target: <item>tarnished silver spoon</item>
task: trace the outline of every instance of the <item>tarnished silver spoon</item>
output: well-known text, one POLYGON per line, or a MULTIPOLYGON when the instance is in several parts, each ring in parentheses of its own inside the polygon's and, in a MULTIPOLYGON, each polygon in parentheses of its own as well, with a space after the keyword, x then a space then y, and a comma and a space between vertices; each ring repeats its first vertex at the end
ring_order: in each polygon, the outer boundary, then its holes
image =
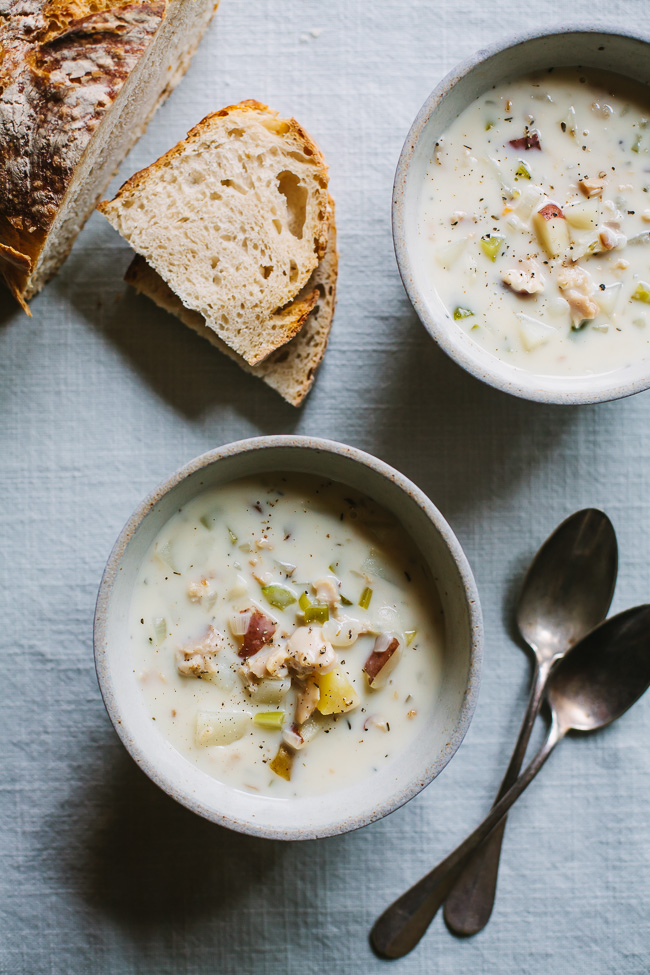
POLYGON ((650 685, 650 605, 644 605, 624 612, 606 621, 581 640, 556 665, 547 681, 546 698, 551 710, 552 721, 546 741, 515 783, 493 808, 481 825, 453 852, 432 871, 392 904, 377 920, 369 936, 376 953, 390 959, 400 958, 415 947, 428 927, 468 859, 493 830, 542 767, 555 747, 570 730, 589 732, 610 724, 634 704, 650 685))
MULTIPOLYGON (((617 577, 618 555, 616 535, 610 520, 601 510, 590 508, 575 512, 552 533, 539 550, 526 575, 518 603, 516 618, 519 632, 536 657, 530 698, 513 754, 495 802, 505 794, 517 778, 525 756, 532 729, 541 704, 545 685, 552 667, 570 648, 606 617, 613 595, 617 577)), ((444 916, 448 927, 455 933, 465 936, 474 935, 487 924, 493 909, 501 849, 506 823, 506 817, 470 860, 446 899, 444 916)))

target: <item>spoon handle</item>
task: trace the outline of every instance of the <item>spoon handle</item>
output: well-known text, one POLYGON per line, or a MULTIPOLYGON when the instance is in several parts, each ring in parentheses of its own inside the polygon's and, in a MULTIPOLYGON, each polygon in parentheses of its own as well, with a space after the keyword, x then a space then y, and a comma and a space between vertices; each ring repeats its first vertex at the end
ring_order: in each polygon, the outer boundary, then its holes
POLYGON ((386 909, 374 924, 370 936, 371 945, 377 953, 389 959, 399 958, 411 951, 423 936, 468 858, 486 838, 537 774, 565 732, 559 725, 554 717, 548 736, 540 750, 514 784, 469 837, 435 868, 386 909))
MULTIPOLYGON (((471 857, 446 898, 444 915, 446 924, 456 935, 469 936, 478 933, 487 923, 493 911, 502 842, 507 820, 506 816, 471 857)), ((526 711, 510 762, 495 800, 495 804, 505 795, 516 780, 523 763, 534 723, 540 709, 545 685, 551 666, 551 662, 536 662, 533 683, 526 711)))

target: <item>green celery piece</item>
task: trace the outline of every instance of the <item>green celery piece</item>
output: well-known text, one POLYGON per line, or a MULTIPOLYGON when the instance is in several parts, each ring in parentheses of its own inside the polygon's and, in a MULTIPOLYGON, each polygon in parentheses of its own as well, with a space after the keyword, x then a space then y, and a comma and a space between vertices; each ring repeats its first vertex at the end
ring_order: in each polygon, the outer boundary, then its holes
POLYGON ((580 331, 588 324, 588 320, 584 319, 576 324, 571 324, 571 330, 575 332, 580 331))
MULTIPOLYGON (((484 253, 494 262, 499 254, 502 247, 505 241, 504 237, 496 235, 486 235, 480 239, 481 247, 484 253)), ((456 311, 453 316, 456 318, 456 311)), ((463 315, 461 317, 467 317, 469 316, 463 315)))
POLYGON ((289 588, 275 584, 262 587, 262 593, 269 604, 283 611, 288 606, 296 602, 296 596, 289 588))
POLYGON ((532 178, 532 173, 530 169, 524 160, 519 160, 519 164, 517 169, 515 172, 515 177, 523 178, 529 180, 532 178))
POLYGON ((340 564, 337 562, 332 562, 328 567, 330 572, 334 575, 336 575, 338 566, 340 564))
POLYGON ((326 623, 329 619, 329 609, 328 605, 312 604, 303 611, 305 623, 309 623, 313 622, 320 623, 326 623))
POLYGON ((485 131, 489 131, 490 129, 494 127, 495 124, 494 121, 488 120, 485 125, 485 131))
POLYGON ((368 609, 373 595, 373 590, 369 587, 365 587, 361 594, 358 604, 362 609, 368 609))
POLYGON ((340 598, 341 604, 344 606, 349 606, 353 605, 353 602, 349 599, 343 595, 341 593, 340 598))
POLYGON ((312 603, 309 597, 306 592, 302 592, 298 600, 300 609, 304 612, 310 607, 311 607, 312 603))
POLYGON ((228 527, 228 533, 232 544, 236 544, 238 540, 238 536, 233 532, 231 528, 228 527))
POLYGON ((642 138, 641 134, 638 134, 636 139, 634 143, 631 147, 631 151, 638 153, 640 152, 642 138))
POLYGON ((632 300, 639 301, 645 303, 650 304, 650 285, 640 281, 631 297, 632 300))
POLYGON ((408 630, 404 633, 406 640, 406 646, 409 646, 413 641, 417 633, 417 630, 408 630))
POLYGON ((270 712, 258 712, 253 715, 253 723, 267 730, 280 730, 284 722, 284 711, 272 711, 270 712))
POLYGON ((454 320, 459 320, 471 317, 475 314, 470 310, 461 306, 457 306, 454 310, 453 315, 454 320))
POLYGON ((211 530, 214 526, 218 520, 219 514, 218 510, 213 510, 213 511, 206 513, 200 517, 199 521, 206 529, 211 530))

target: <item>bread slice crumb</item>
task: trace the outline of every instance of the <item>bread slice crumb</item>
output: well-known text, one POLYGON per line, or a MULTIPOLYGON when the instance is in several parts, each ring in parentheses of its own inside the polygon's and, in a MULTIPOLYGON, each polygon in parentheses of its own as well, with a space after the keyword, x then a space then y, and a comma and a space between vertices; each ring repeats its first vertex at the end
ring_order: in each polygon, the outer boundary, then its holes
POLYGON ((297 407, 302 403, 313 384, 317 370, 324 356, 328 341, 335 307, 338 264, 336 229, 334 217, 334 205, 330 198, 331 216, 327 248, 324 257, 295 300, 311 302, 311 308, 299 333, 281 348, 275 351, 263 362, 255 366, 249 365, 244 358, 236 353, 209 328, 200 314, 186 307, 157 273, 139 255, 134 258, 125 275, 125 280, 139 292, 149 297, 160 307, 172 314, 234 361, 245 371, 260 378, 291 404, 297 407))
POLYGON ((298 333, 304 321, 304 307, 291 304, 323 257, 327 244, 329 220, 327 168, 319 148, 293 118, 285 119, 259 102, 246 101, 207 116, 174 148, 126 182, 112 201, 104 201, 98 208, 180 299, 185 308, 199 313, 207 327, 251 365, 257 365, 298 333))

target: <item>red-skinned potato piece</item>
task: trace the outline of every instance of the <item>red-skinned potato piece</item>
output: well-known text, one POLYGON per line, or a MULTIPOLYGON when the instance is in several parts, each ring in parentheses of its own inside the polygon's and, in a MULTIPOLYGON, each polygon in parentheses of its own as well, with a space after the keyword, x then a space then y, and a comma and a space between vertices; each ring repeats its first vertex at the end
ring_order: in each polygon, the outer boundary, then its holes
POLYGON ((548 203, 538 211, 540 217, 548 221, 555 218, 564 219, 564 214, 560 207, 553 203, 548 203))
POLYGON ((567 223, 562 210, 557 204, 550 202, 545 205, 532 216, 532 225, 542 246, 550 258, 558 258, 564 253, 569 243, 569 233, 567 223))
POLYGON ((372 688, 383 675, 381 673, 389 662, 399 647, 399 641, 394 637, 387 646, 378 653, 374 648, 365 662, 363 669, 368 679, 370 685, 372 688))
POLYGON ((541 150, 541 146, 538 133, 536 132, 531 132, 522 137, 511 140, 510 139, 508 144, 512 147, 518 150, 529 150, 534 149, 541 150))
POLYGON ((238 652, 238 656, 245 659, 255 654, 265 646, 271 642, 277 626, 276 622, 258 610, 253 610, 248 628, 243 637, 243 642, 238 652))

